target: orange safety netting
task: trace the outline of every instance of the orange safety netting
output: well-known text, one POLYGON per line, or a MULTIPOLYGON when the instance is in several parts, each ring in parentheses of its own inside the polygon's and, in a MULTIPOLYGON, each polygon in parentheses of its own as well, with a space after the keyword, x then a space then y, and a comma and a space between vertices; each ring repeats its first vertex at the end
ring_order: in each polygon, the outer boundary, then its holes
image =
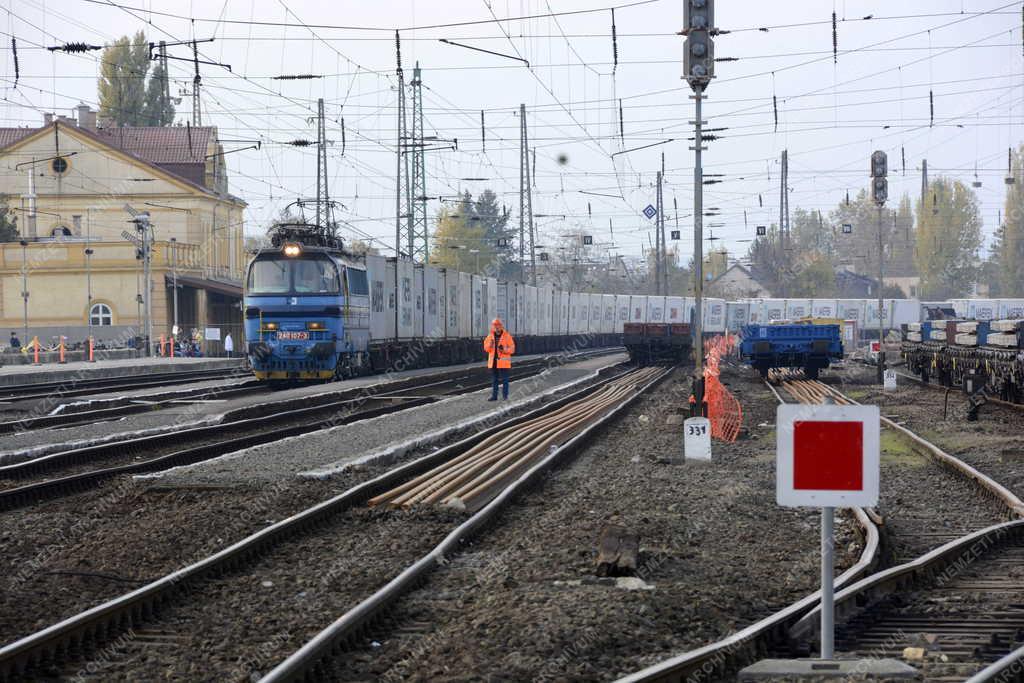
POLYGON ((722 384, 719 379, 719 360, 734 353, 737 341, 735 336, 728 334, 713 337, 704 343, 706 362, 704 371, 705 385, 705 398, 708 408, 708 417, 711 423, 711 436, 729 442, 735 441, 738 436, 742 422, 742 408, 739 402, 722 384))

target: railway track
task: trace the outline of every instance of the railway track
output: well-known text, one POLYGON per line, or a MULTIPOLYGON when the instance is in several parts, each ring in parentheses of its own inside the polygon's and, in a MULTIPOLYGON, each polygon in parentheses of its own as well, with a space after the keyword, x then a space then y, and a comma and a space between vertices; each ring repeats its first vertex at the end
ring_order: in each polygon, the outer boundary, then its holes
POLYGON ((49 414, 33 414, 35 410, 28 410, 26 416, 0 423, 0 435, 30 430, 73 426, 108 421, 131 415, 158 410, 181 403, 224 399, 269 390, 265 384, 252 380, 239 383, 221 387, 206 387, 160 395, 112 399, 103 399, 85 404, 64 404, 61 411, 49 414), (90 407, 98 404, 105 407, 90 407))
MULTIPOLYGON (((897 376, 912 381, 921 386, 927 387, 938 391, 942 391, 946 392, 955 391, 962 394, 964 391, 962 386, 956 385, 949 387, 923 380, 919 377, 902 372, 896 372, 897 376)), ((986 402, 1005 407, 1018 411, 1024 411, 1024 403, 1015 403, 986 395, 986 402)))
POLYGON ((264 640, 275 638, 279 631, 308 642, 268 677, 274 681, 314 669, 340 642, 382 615, 385 609, 472 536, 478 533, 523 489, 537 484, 547 470, 573 454, 588 437, 671 371, 651 368, 618 373, 600 382, 371 479, 158 580, 0 648, 0 677, 9 678, 27 675, 55 675, 72 671, 83 655, 124 634, 143 628, 150 632, 155 621, 167 638, 167 646, 148 650, 144 664, 132 656, 142 644, 131 642, 124 649, 127 657, 113 656, 104 660, 104 676, 134 678, 166 676, 160 666, 168 663, 207 677, 233 676, 240 657, 264 640), (569 422, 587 414, 587 419, 552 442, 533 444, 540 458, 478 511, 469 515, 447 508, 426 507, 411 511, 366 508, 368 500, 454 459, 481 444, 537 430, 538 421, 557 415, 569 422), (365 546, 370 550, 366 557, 384 558, 391 564, 369 571, 344 550, 357 551, 365 546), (332 624, 321 633, 310 632, 310 615, 316 613, 332 624), (628 388, 598 411, 592 410, 610 391, 607 387, 628 388), (195 638, 205 639, 212 651, 197 652, 195 638), (396 577, 380 589, 381 576, 396 577), (201 664, 192 663, 201 653, 205 658, 201 664))
MULTIPOLYGON (((146 473, 194 463, 246 448, 399 411, 437 401, 445 397, 479 390, 490 386, 490 380, 482 368, 451 373, 440 379, 434 376, 376 386, 376 394, 364 388, 292 400, 285 411, 269 403, 244 409, 240 416, 215 425, 203 426, 80 448, 40 457, 0 468, 0 494, 0 512, 91 489, 119 475, 146 473)), ((514 370, 513 377, 519 379, 539 373, 547 367, 543 359, 523 364, 514 370)))
POLYGON ((99 393, 133 390, 142 388, 168 386, 192 382, 237 377, 250 374, 241 367, 228 370, 223 369, 141 374, 137 376, 84 379, 72 379, 67 381, 12 385, 0 387, 0 402, 46 400, 53 400, 99 393))
MULTIPOLYGON (((872 511, 854 510, 868 538, 859 563, 834 581, 836 589, 837 656, 880 655, 876 650, 845 652, 843 642, 856 649, 858 631, 853 619, 860 617, 863 624, 878 623, 908 588, 925 585, 951 568, 961 567, 970 554, 979 553, 977 543, 983 543, 982 555, 998 547, 1009 547, 1016 577, 1024 576, 1024 569, 1014 559, 1024 536, 1024 502, 997 482, 910 431, 883 416, 883 424, 899 432, 927 451, 931 457, 974 485, 985 495, 1003 506, 1006 516, 1015 521, 998 523, 956 538, 911 561, 880 571, 873 571, 879 561, 877 515, 872 511)), ((722 640, 676 656, 621 679, 628 683, 696 680, 719 680, 760 658, 767 652, 780 656, 807 655, 817 643, 820 622, 819 596, 815 593, 722 640)), ((786 374, 778 378, 796 399, 808 402, 856 403, 837 390, 818 380, 793 380, 786 374)), ((885 656, 901 657, 907 644, 890 637, 885 656)), ((982 661, 960 662, 966 667, 981 669, 982 661)), ((878 641, 866 636, 864 645, 878 646, 878 641)), ((1004 655, 1014 645, 1012 637, 1001 651, 1004 655)), ((779 401, 783 402, 782 396, 769 384, 779 401)), ((932 637, 935 633, 918 634, 922 638, 932 637)), ((973 584, 966 583, 962 586, 968 592, 973 584)), ((975 575, 964 573, 964 581, 975 575)), ((998 658, 999 651, 988 656, 998 658)), ((952 648, 953 639, 945 644, 952 648)), ((1019 577, 1016 584, 1024 585, 1019 577)))

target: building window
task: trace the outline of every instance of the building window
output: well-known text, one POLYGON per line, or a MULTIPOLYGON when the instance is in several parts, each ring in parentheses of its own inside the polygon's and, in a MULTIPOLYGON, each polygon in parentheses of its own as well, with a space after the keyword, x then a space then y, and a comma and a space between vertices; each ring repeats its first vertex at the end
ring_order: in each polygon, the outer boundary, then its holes
POLYGON ((111 308, 107 304, 101 303, 96 303, 91 306, 89 315, 90 319, 90 324, 94 326, 109 326, 113 324, 113 317, 111 308))
POLYGON ((52 160, 51 165, 53 172, 57 175, 61 175, 67 172, 69 164, 66 158, 58 156, 52 160))
POLYGON ((51 232, 51 236, 54 238, 59 239, 72 236, 72 231, 65 226, 59 226, 54 228, 51 232))

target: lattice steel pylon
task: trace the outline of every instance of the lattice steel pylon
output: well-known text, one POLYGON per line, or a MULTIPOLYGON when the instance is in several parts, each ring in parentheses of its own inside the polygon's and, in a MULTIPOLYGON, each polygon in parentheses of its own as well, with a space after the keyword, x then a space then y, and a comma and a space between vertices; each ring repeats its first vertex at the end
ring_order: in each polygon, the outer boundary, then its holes
POLYGON ((410 143, 412 155, 412 165, 409 204, 411 208, 409 223, 409 253, 412 260, 427 263, 429 256, 429 237, 427 217, 426 177, 425 160, 425 143, 423 123, 422 83, 420 68, 418 62, 414 68, 413 78, 410 84, 412 91, 412 131, 410 143))
POLYGON ((410 187, 410 172, 406 149, 408 143, 404 73, 402 68, 399 31, 395 31, 396 46, 397 108, 396 185, 396 237, 395 250, 398 257, 404 255, 411 258, 413 249, 412 226, 412 205, 410 187), (407 249, 403 253, 403 245, 407 249))
POLYGON ((317 134, 317 184, 316 207, 316 228, 323 230, 325 234, 333 235, 335 227, 329 198, 327 157, 326 150, 327 144, 325 130, 324 101, 322 97, 318 101, 317 134))
POLYGON ((525 271, 527 251, 529 256, 530 266, 531 284, 536 286, 536 273, 534 227, 530 177, 530 158, 527 129, 525 104, 520 104, 521 133, 520 178, 520 210, 519 233, 519 260, 521 272, 525 271))

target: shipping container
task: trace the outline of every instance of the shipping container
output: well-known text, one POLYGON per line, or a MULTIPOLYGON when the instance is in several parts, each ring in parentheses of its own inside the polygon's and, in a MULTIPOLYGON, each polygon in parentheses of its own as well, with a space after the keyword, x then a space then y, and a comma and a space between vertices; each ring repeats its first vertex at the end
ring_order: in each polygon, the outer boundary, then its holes
POLYGON ((999 316, 1000 319, 1020 319, 1024 318, 1024 299, 1000 299, 999 316))
POLYGON ((666 297, 662 296, 649 295, 647 298, 647 318, 646 322, 651 323, 665 323, 665 301, 666 297))
POLYGON ((784 319, 793 321, 808 317, 812 315, 811 301, 808 299, 787 299, 785 302, 785 308, 784 319))
POLYGON ((603 318, 601 326, 601 332, 607 334, 615 333, 616 313, 616 296, 611 294, 601 295, 603 310, 603 318))
POLYGON ((442 272, 433 266, 422 266, 425 305, 424 310, 424 328, 426 337, 432 339, 441 339, 445 337, 445 324, 443 300, 444 296, 442 272))
POLYGON ((749 322, 749 313, 751 305, 749 302, 726 302, 726 327, 729 332, 736 333, 749 322))
POLYGON ((624 324, 629 321, 630 311, 630 295, 620 294, 616 296, 616 319, 614 332, 619 333, 623 333, 624 324))
POLYGON ((680 324, 689 322, 687 317, 686 302, 685 297, 669 296, 666 299, 666 322, 673 324, 680 324))
POLYGON ((402 339, 410 339, 415 337, 414 316, 414 290, 413 279, 415 270, 414 263, 408 260, 401 260, 397 262, 398 274, 398 304, 399 308, 398 319, 398 336, 402 339))
POLYGON ((394 286, 394 268, 389 266, 384 257, 369 254, 366 259, 370 293, 370 309, 371 341, 384 341, 395 338, 394 302, 393 298, 394 286))
POLYGON ((838 314, 835 299, 815 299, 811 301, 811 316, 816 319, 835 319, 838 314))
POLYGON ((702 328, 703 334, 721 334, 725 332, 725 300, 716 298, 707 298, 703 300, 704 318, 702 328))
POLYGON ((988 321, 999 317, 999 301, 988 299, 971 299, 968 304, 967 317, 975 320, 988 321))
POLYGON ((460 272, 458 279, 458 305, 459 309, 458 336, 461 338, 468 338, 472 336, 472 304, 471 293, 472 291, 470 274, 460 272))

